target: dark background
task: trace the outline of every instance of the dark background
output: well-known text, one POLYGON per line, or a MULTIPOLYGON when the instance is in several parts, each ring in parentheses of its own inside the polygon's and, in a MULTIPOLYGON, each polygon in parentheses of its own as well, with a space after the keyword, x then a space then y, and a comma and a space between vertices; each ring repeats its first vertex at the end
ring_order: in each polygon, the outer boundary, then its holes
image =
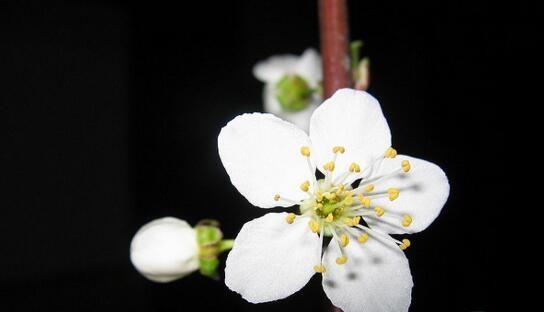
MULTIPOLYGON (((221 220, 226 237, 234 237, 244 223, 266 212, 253 207, 232 187, 218 157, 216 139, 221 127, 237 114, 261 110, 261 84, 251 76, 252 64, 275 53, 301 53, 307 47, 319 47, 317 9, 314 1, 199 1, 195 3, 152 1, 141 4, 119 1, 3 1, 0 5, 0 228, 0 310, 103 311, 110 308, 135 311, 185 311, 196 305, 199 311, 213 311, 228 307, 234 311, 327 311, 328 303, 317 275, 303 290, 285 300, 261 305, 248 304, 224 285, 196 274, 167 285, 149 283, 134 270, 128 258, 130 238, 141 225, 157 217, 175 216, 193 223, 208 216, 221 220)), ((501 304, 494 281, 500 204, 501 170, 510 147, 504 143, 509 131, 504 125, 513 118, 508 109, 513 106, 519 63, 532 47, 532 6, 491 7, 487 4, 390 4, 386 1, 350 1, 351 38, 365 40, 364 54, 371 57, 372 82, 369 91, 379 99, 392 130, 394 145, 400 152, 438 163, 450 177, 451 197, 437 220, 425 231, 411 237, 413 247, 407 251, 414 279, 412 311, 453 310, 457 311, 494 310, 501 304)))

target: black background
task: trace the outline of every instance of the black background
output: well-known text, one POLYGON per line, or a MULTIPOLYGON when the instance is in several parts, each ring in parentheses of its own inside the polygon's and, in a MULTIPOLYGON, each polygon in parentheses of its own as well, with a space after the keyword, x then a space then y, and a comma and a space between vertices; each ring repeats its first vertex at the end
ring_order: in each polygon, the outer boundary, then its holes
MULTIPOLYGON (((199 1, 195 3, 152 1, 144 3, 105 1, 42 2, 12 1, 0 3, 0 167, 1 254, 0 289, 2 311, 25 310, 103 311, 109 308, 137 311, 185 311, 196 305, 201 312, 227 308, 237 311, 325 311, 330 308, 317 276, 300 292, 282 301, 258 305, 249 304, 220 283, 195 274, 170 284, 154 284, 139 276, 128 259, 130 238, 141 225, 157 217, 175 216, 193 223, 210 216, 221 221, 226 235, 233 238, 244 223, 266 212, 250 205, 231 185, 218 157, 216 139, 221 127, 239 113, 260 111, 262 85, 251 76, 253 63, 277 53, 301 53, 307 47, 319 47, 317 9, 314 1, 199 1)), ((369 92, 378 98, 392 130, 394 146, 401 152, 438 163, 450 177, 451 197, 437 220, 425 231, 411 237, 413 246, 407 251, 414 279, 412 311, 453 310, 457 311, 494 310, 501 302, 496 293, 498 285, 493 283, 498 215, 501 200, 494 195, 501 184, 499 169, 510 147, 503 143, 509 131, 503 124, 513 119, 507 108, 517 104, 512 100, 518 75, 510 71, 531 47, 532 7, 521 5, 496 8, 486 4, 393 4, 386 1, 350 1, 351 38, 365 40, 364 54, 370 56, 372 77, 369 92)))

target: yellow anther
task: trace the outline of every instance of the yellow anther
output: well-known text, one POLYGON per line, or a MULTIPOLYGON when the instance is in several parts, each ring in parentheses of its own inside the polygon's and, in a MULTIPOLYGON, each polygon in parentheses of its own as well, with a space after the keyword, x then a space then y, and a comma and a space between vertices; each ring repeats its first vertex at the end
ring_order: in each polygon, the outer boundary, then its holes
POLYGON ((335 167, 335 165, 334 161, 331 161, 323 165, 324 170, 331 172, 334 171, 335 167))
POLYGON ((289 213, 286 217, 285 219, 288 224, 292 224, 294 221, 296 217, 297 216, 293 213, 289 213))
POLYGON ((360 223, 361 217, 359 216, 355 216, 357 217, 350 218, 346 218, 344 221, 346 225, 350 226, 354 226, 360 223))
POLYGON ((359 243, 364 243, 368 240, 369 236, 367 233, 362 233, 364 234, 359 235, 357 239, 359 243))
POLYGON ((403 239, 402 242, 401 246, 400 244, 399 246, 401 250, 406 250, 409 246, 410 248, 411 242, 407 239, 403 239))
POLYGON ((391 201, 393 201, 399 197, 400 191, 399 189, 395 188, 389 188, 387 191, 387 192, 389 196, 388 196, 391 201))
POLYGON ((386 151, 384 155, 385 158, 395 158, 397 156, 397 152, 394 148, 390 147, 386 150, 386 151))
POLYGON ((305 146, 301 147, 300 151, 303 156, 308 157, 310 156, 310 148, 308 146, 305 146))
POLYGON ((310 220, 308 224, 312 232, 316 233, 319 232, 320 228, 319 223, 314 220, 310 220))
POLYGON ((380 217, 384 215, 385 211, 382 207, 378 206, 377 205, 374 209, 375 212, 378 217, 380 217))
POLYGON ((343 201, 345 205, 349 206, 353 204, 353 196, 351 195, 347 195, 344 199, 343 201))
POLYGON ((353 218, 353 224, 356 225, 360 223, 361 217, 359 216, 357 216, 353 218))
POLYGON ((401 221, 402 226, 406 227, 410 226, 412 222, 412 218, 411 216, 406 214, 406 215, 403 216, 402 223, 401 221))
POLYGON ((345 152, 345 148, 341 146, 337 146, 333 147, 333 153, 339 153, 343 154, 345 152))
POLYGON ((352 172, 354 172, 359 173, 361 170, 360 166, 356 163, 352 163, 349 167, 349 171, 352 172))
POLYGON ((273 198, 274 198, 275 201, 279 201, 280 197, 280 195, 279 194, 275 194, 273 198))
POLYGON ((371 199, 368 197, 363 196, 362 194, 358 194, 358 198, 361 203, 365 208, 369 208, 370 207, 371 199))
POLYGON ((316 265, 312 268, 314 268, 315 272, 319 273, 323 273, 327 270, 326 269, 322 264, 318 264, 320 265, 316 265))
POLYGON ((318 209, 322 209, 323 208, 323 204, 321 203, 317 203, 316 208, 318 209))
POLYGON ((336 194, 338 195, 342 194, 343 190, 344 192, 345 186, 344 184, 340 184, 338 187, 337 191, 336 189, 336 194))
POLYGON ((306 181, 300 185, 300 189, 304 192, 307 192, 309 189, 310 184, 309 181, 306 181))
POLYGON ((316 195, 316 200, 317 202, 321 202, 323 200, 323 196, 320 192, 316 192, 315 197, 316 195))
POLYGON ((342 265, 346 263, 348 259, 346 256, 340 256, 342 257, 338 257, 336 260, 336 262, 338 265, 342 265))
POLYGON ((366 193, 372 192, 374 190, 375 186, 372 184, 368 184, 370 185, 365 186, 364 191, 366 193))
POLYGON ((409 161, 407 160, 403 160, 401 163, 401 167, 404 172, 409 172, 411 168, 411 165, 409 161))
POLYGON ((331 222, 334 220, 334 217, 332 213, 329 213, 327 217, 326 216, 325 221, 330 223, 331 222))
POLYGON ((327 192, 322 195, 329 200, 334 200, 336 198, 336 194, 335 193, 331 193, 327 192))
POLYGON ((342 234, 340 237, 340 242, 342 247, 346 247, 349 243, 349 236, 345 234, 342 234))

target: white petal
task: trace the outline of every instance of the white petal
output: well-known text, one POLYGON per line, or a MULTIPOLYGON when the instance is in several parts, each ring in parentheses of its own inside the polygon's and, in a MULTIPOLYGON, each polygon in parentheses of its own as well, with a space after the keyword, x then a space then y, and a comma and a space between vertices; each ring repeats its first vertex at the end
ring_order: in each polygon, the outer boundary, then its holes
POLYGON ((289 112, 282 109, 275 95, 274 90, 274 85, 270 83, 267 83, 264 88, 263 92, 264 104, 264 110, 269 113, 271 113, 285 120, 294 124, 301 129, 307 132, 309 131, 309 125, 311 116, 313 112, 318 106, 321 100, 317 97, 312 98, 310 103, 307 108, 297 112, 289 112))
POLYGON ((130 257, 133 264, 140 273, 150 280, 157 282, 168 282, 182 277, 198 269, 198 250, 195 231, 186 221, 170 217, 157 219, 146 224, 139 229, 132 240, 130 250, 130 257))
POLYGON ((316 109, 310 121, 310 135, 315 152, 312 156, 319 169, 323 170, 322 165, 333 159, 333 147, 342 145, 345 149, 345 154, 339 154, 337 158, 335 174, 346 172, 352 162, 358 163, 363 170, 375 158, 383 154, 391 144, 391 138, 390 131, 381 109, 380 105, 376 99, 366 92, 349 89, 340 89, 316 109))
POLYGON ((318 86, 322 79, 322 72, 321 59, 317 51, 314 49, 308 48, 310 49, 306 49, 299 59, 294 70, 295 72, 306 80, 310 86, 314 88, 318 86))
POLYGON ((290 72, 294 72, 299 57, 295 55, 287 54, 283 55, 277 55, 270 57, 264 61, 258 62, 253 68, 253 73, 255 77, 259 80, 263 82, 272 82, 274 83, 281 79, 285 74, 290 72))
POLYGON ((280 206, 290 206, 294 205, 285 201, 274 201, 274 195, 279 194, 286 198, 297 201, 306 198, 307 194, 300 190, 299 185, 311 178, 306 158, 300 154, 300 147, 310 145, 309 139, 305 132, 293 125, 270 114, 253 113, 238 116, 228 123, 221 131, 218 138, 219 155, 232 183, 253 205, 265 208, 280 206))
POLYGON ((439 214, 449 195, 449 185, 447 177, 441 168, 431 162, 403 155, 399 155, 393 159, 385 159, 375 175, 380 176, 391 172, 399 168, 402 160, 408 160, 411 165, 411 170, 407 173, 402 172, 390 178, 381 181, 375 184, 375 191, 386 190, 387 188, 394 187, 400 189, 400 194, 398 198, 392 202, 387 198, 381 198, 373 200, 371 204, 382 206, 386 212, 383 217, 377 220, 370 218, 365 219, 370 226, 391 234, 412 233, 418 232, 423 230, 429 226, 439 214), (405 214, 412 216, 412 222, 410 226, 406 228, 401 226, 399 219, 391 218, 392 212, 401 218, 405 214))
POLYGON ((227 258, 225 272, 225 283, 232 290, 240 294, 249 302, 256 303, 271 301, 284 298, 296 292, 304 286, 314 274, 313 266, 320 263, 320 242, 317 235, 308 228, 308 217, 297 217, 293 224, 289 224, 284 220, 288 213, 269 213, 262 217, 253 220, 245 224, 235 240, 234 245, 227 258))
POLYGON ((366 243, 361 245, 355 240, 344 249, 348 260, 344 265, 339 265, 334 261, 341 255, 337 242, 331 242, 324 255, 324 264, 327 270, 323 276, 323 287, 332 304, 340 308, 345 312, 362 311, 369 312, 396 311, 408 311, 411 300, 411 289, 413 284, 408 261, 404 254, 395 243, 371 236, 366 243))

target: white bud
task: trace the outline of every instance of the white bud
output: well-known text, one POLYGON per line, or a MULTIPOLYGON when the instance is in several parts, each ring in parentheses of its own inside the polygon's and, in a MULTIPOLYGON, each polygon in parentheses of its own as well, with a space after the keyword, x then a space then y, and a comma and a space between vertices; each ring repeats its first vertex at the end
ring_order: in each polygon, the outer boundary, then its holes
POLYGON ((149 280, 157 282, 169 282, 185 276, 198 269, 199 265, 198 260, 198 247, 196 237, 196 232, 186 221, 171 217, 166 217, 151 221, 140 228, 133 238, 130 247, 130 257, 133 264, 138 271, 149 280))

